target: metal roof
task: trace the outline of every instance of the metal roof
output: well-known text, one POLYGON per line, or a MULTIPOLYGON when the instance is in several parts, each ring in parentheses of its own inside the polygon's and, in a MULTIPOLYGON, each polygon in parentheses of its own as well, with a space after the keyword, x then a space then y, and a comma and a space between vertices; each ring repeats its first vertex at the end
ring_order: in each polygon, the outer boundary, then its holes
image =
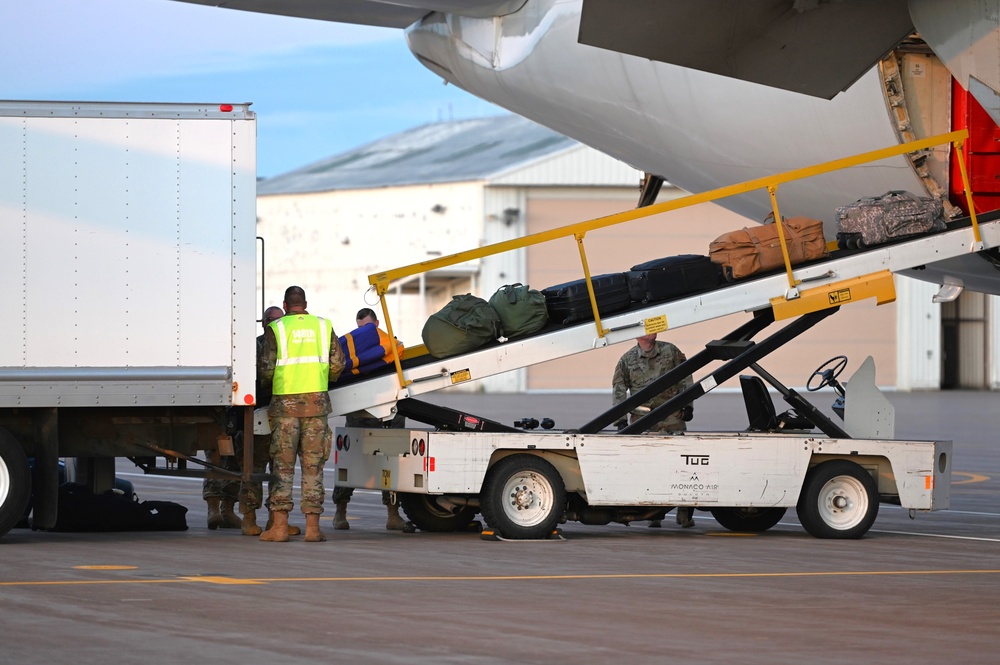
POLYGON ((259 182, 257 188, 259 195, 290 194, 407 185, 488 180, 491 175, 505 173, 514 168, 580 145, 576 141, 517 115, 503 115, 494 117, 433 123, 395 134, 352 150, 259 182))

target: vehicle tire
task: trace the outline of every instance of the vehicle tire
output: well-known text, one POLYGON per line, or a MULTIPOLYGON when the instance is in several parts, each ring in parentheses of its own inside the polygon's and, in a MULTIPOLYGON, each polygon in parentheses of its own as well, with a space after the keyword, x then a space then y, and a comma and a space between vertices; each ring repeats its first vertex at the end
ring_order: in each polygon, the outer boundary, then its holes
POLYGON ((480 496, 481 511, 486 522, 502 537, 510 539, 543 539, 551 534, 566 508, 566 491, 561 476, 552 464, 537 455, 525 454, 515 454, 501 459, 491 467, 484 481, 480 496))
POLYGON ((7 430, 0 428, 0 536, 7 533, 23 516, 31 495, 31 475, 27 457, 18 443, 7 430))
POLYGON ((860 539, 873 525, 879 511, 879 497, 877 483, 866 470, 856 463, 846 460, 831 460, 818 465, 807 473, 797 507, 799 520, 808 533, 819 538, 844 539, 860 539))
POLYGON ((452 532, 462 530, 472 522, 478 512, 472 507, 463 507, 456 513, 439 505, 433 496, 420 494, 400 493, 398 497, 402 509, 409 521, 422 531, 431 532, 452 532))
POLYGON ((787 509, 782 507, 762 508, 711 508, 710 512, 719 524, 730 531, 739 532, 762 532, 768 530, 779 522, 785 514, 787 509))

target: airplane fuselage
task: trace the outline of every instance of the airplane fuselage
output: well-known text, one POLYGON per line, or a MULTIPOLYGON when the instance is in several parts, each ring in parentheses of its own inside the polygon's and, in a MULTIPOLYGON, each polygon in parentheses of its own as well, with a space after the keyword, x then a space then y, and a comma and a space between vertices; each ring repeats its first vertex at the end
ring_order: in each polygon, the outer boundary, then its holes
MULTIPOLYGON (((888 110, 885 92, 877 70, 872 70, 846 92, 828 101, 576 43, 581 4, 534 0, 514 14, 485 20, 433 13, 406 30, 410 48, 423 63, 457 86, 618 158, 643 171, 660 175, 685 190, 697 192, 892 145, 900 141, 888 110)), ((780 193, 782 204, 792 214, 802 214, 830 221, 833 209, 866 194, 877 194, 892 189, 923 190, 920 180, 903 156, 872 167, 809 182, 780 193)), ((771 208, 766 195, 753 195, 724 204, 752 219, 762 220, 771 208)))
MULTIPOLYGON (((659 175, 684 190, 698 192, 951 131, 950 75, 940 60, 925 47, 909 45, 890 54, 844 92, 828 100, 580 44, 577 40, 582 2, 529 0, 518 11, 504 16, 475 18, 432 12, 405 30, 410 49, 425 66, 463 89, 618 158, 642 171, 659 175)), ((777 192, 782 214, 810 216, 824 221, 827 238, 836 236, 835 209, 859 198, 897 189, 947 198, 951 146, 945 145, 920 155, 906 155, 789 184, 777 192)), ((961 281, 969 288, 1000 294, 994 268, 982 260, 963 261, 920 272, 919 278, 940 282, 946 274, 961 281)), ((767 193, 757 192, 723 200, 720 204, 755 221, 762 221, 772 208, 767 193)))

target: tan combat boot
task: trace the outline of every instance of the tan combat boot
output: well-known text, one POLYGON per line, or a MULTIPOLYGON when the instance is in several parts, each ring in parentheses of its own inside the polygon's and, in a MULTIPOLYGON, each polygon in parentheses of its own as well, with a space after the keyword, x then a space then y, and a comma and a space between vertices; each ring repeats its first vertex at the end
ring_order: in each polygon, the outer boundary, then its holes
POLYGON ((262 529, 256 524, 256 511, 247 509, 243 514, 243 517, 241 525, 242 535, 253 536, 262 534, 262 529))
POLYGON ((241 518, 234 513, 235 500, 231 499, 225 498, 221 500, 221 506, 222 528, 233 528, 231 529, 241 528, 242 524, 241 518))
POLYGON ((273 519, 273 526, 261 533, 259 537, 261 541, 272 542, 288 542, 289 538, 288 529, 288 511, 275 511, 272 513, 273 519))
POLYGON ((400 516, 398 504, 390 503, 386 505, 388 518, 385 527, 388 530, 403 530, 406 521, 400 516))
MULTIPOLYGON (((301 534, 301 530, 300 527, 290 524, 287 526, 288 536, 297 536, 301 534)), ((265 530, 269 530, 273 524, 273 512, 269 511, 268 515, 268 520, 265 527, 265 530)))
POLYGON ((306 527, 305 542, 321 542, 326 541, 326 537, 321 530, 319 521, 320 517, 320 513, 310 513, 306 515, 306 527))
POLYGON ((333 528, 339 530, 346 530, 350 528, 346 514, 347 502, 338 502, 335 504, 336 510, 333 520, 333 528))
POLYGON ((208 507, 207 520, 207 525, 210 530, 214 530, 217 529, 225 523, 221 513, 220 504, 221 499, 217 497, 207 498, 206 501, 208 507))

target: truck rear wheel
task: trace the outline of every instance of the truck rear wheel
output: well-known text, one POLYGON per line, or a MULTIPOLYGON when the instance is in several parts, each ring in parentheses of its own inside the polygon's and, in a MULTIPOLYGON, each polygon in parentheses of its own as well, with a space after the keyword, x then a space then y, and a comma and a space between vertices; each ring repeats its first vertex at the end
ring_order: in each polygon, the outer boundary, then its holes
POLYGON ((719 524, 730 531, 739 532, 762 532, 768 530, 779 522, 786 513, 786 508, 758 508, 749 507, 745 508, 712 508, 710 512, 719 524))
POLYGON ((0 428, 0 536, 6 533, 22 518, 31 494, 31 476, 27 457, 15 439, 6 429, 0 428))
POLYGON ((480 497, 481 511, 487 524, 496 530, 500 536, 511 539, 541 539, 549 536, 565 511, 566 493, 561 476, 552 464, 538 456, 527 454, 515 454, 501 459, 490 469, 484 481, 480 497))
POLYGON ((474 508, 462 507, 456 513, 439 505, 433 496, 405 493, 400 493, 399 498, 400 504, 409 521, 421 531, 432 532, 452 532, 462 530, 472 522, 478 512, 474 508))
POLYGON ((846 539, 860 539, 872 526, 877 516, 879 507, 879 496, 876 482, 866 470, 856 463, 846 460, 831 460, 818 465, 808 472, 797 506, 798 517, 806 531, 817 538, 846 539))

